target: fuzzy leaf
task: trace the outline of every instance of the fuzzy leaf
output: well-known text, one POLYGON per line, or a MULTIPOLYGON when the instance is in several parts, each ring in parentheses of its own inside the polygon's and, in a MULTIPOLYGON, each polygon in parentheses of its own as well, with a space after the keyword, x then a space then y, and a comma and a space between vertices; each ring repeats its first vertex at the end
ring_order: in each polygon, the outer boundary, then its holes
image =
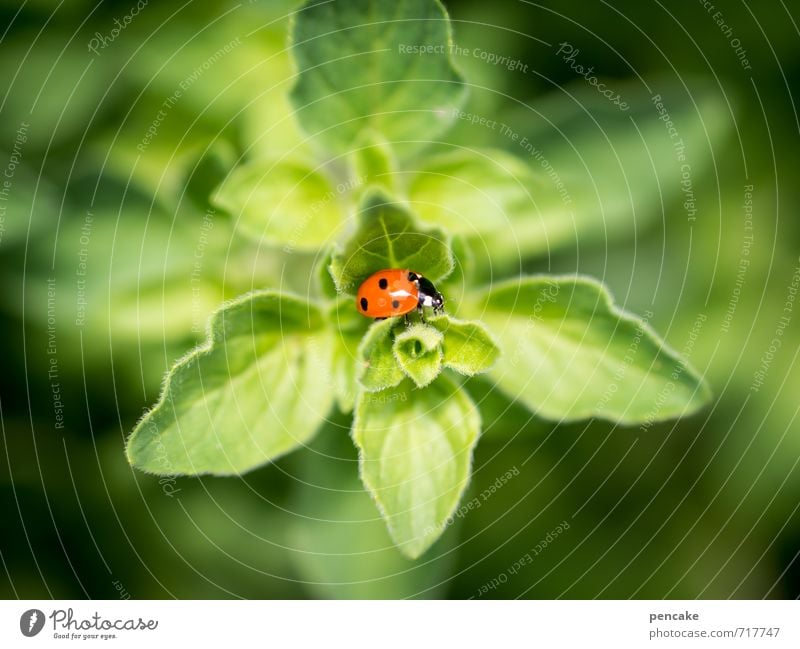
POLYGON ((358 347, 362 339, 350 333, 338 333, 334 339, 332 349, 332 382, 337 405, 341 411, 347 413, 352 411, 358 389, 356 374, 358 365, 358 347))
POLYGON ((395 319, 390 318, 373 324, 363 338, 358 349, 359 366, 357 373, 358 381, 365 390, 373 392, 396 386, 403 380, 404 376, 393 354, 393 329, 397 323, 395 319))
POLYGON ((442 365, 442 353, 441 346, 444 337, 438 329, 424 324, 414 324, 396 336, 393 348, 394 355, 401 369, 420 388, 427 386, 439 375, 442 365))
POLYGON ((496 344, 486 329, 479 322, 469 322, 457 320, 445 315, 441 315, 429 321, 431 325, 443 333, 443 364, 461 374, 471 376, 488 371, 498 359, 500 351, 496 344))
POLYGON ((453 109, 462 103, 466 92, 462 79, 452 66, 450 58, 451 35, 449 21, 442 5, 437 0, 400 0, 390 3, 373 0, 331 0, 320 2, 314 0, 307 3, 297 11, 293 34, 293 53, 299 72, 297 84, 290 94, 300 122, 309 135, 320 139, 333 151, 349 150, 362 133, 369 130, 379 134, 388 141, 426 141, 446 129, 454 121, 453 109), (420 54, 419 48, 434 48, 420 54), (410 45, 416 48, 415 52, 407 51, 410 45))
POLYGON ((475 150, 458 149, 430 157, 413 177, 408 188, 409 202, 424 221, 440 226, 451 233, 475 237, 490 233, 497 233, 510 245, 514 245, 517 236, 538 237, 544 245, 561 231, 572 227, 569 211, 549 188, 544 176, 516 156, 497 149, 475 150))
MULTIPOLYGON (((352 298, 348 296, 331 303, 327 314, 328 326, 332 340, 332 356, 331 379, 338 407, 343 412, 351 412, 354 406, 356 395, 360 389, 357 378, 357 372, 360 364, 359 347, 369 328, 370 320, 364 317, 356 311, 352 298)), ((326 272, 327 282, 331 282, 330 275, 326 272)))
POLYGON ((487 289, 472 306, 499 341, 502 352, 490 375, 506 393, 544 417, 565 421, 589 417, 597 417, 629 424, 668 419, 688 414, 703 406, 710 397, 706 384, 696 372, 661 340, 644 321, 615 307, 606 289, 597 281, 576 277, 529 277, 508 281, 487 289))
POLYGON ((360 452, 360 465, 362 480, 374 498, 387 523, 392 538, 402 552, 413 559, 420 556, 443 532, 447 519, 454 511, 469 480, 472 452, 480 432, 480 418, 476 407, 461 387, 444 374, 423 390, 414 390, 409 380, 377 394, 362 394, 357 404, 352 436, 360 452))
MULTIPOLYGON (((676 202, 675 215, 693 221, 696 216, 697 203, 685 182, 686 160, 690 159, 695 185, 714 168, 715 154, 732 129, 727 100, 715 91, 687 93, 685 86, 660 79, 646 88, 637 83, 621 83, 615 88, 630 107, 622 111, 584 80, 536 101, 535 110, 516 106, 502 117, 519 139, 509 145, 515 154, 524 159, 544 182, 547 197, 543 202, 532 192, 544 220, 518 221, 514 233, 523 257, 598 241, 635 239, 647 225, 674 214, 671 209, 665 212, 665 203, 676 202), (669 128, 665 119, 674 121, 675 128, 669 128), (542 236, 542 225, 547 236, 542 236)), ((509 240, 504 232, 493 232, 486 242, 488 250, 509 240)))
POLYGON ((370 133, 363 138, 365 144, 354 153, 353 160, 353 165, 357 181, 361 185, 373 185, 380 186, 391 192, 393 188, 393 180, 397 170, 397 165, 394 154, 390 145, 379 137, 370 133))
POLYGON ((274 459, 309 441, 333 404, 333 391, 326 371, 330 366, 329 343, 322 333, 324 320, 316 307, 300 299, 266 291, 249 294, 224 307, 212 316, 208 341, 178 362, 167 376, 163 393, 157 405, 137 425, 126 446, 130 464, 147 472, 159 474, 239 474, 274 459))
POLYGON ((290 249, 315 250, 332 241, 344 219, 343 197, 325 175, 304 160, 284 158, 277 160, 261 160, 237 167, 215 191, 212 200, 213 204, 231 214, 238 230, 253 239, 280 245, 290 249))
POLYGON ((413 270, 422 274, 434 282, 448 275, 453 270, 453 259, 446 242, 444 233, 439 230, 424 231, 417 228, 410 213, 380 192, 372 192, 365 197, 358 217, 357 230, 343 248, 334 253, 330 267, 331 274, 339 291, 353 293, 367 277, 378 270, 396 268, 413 270))

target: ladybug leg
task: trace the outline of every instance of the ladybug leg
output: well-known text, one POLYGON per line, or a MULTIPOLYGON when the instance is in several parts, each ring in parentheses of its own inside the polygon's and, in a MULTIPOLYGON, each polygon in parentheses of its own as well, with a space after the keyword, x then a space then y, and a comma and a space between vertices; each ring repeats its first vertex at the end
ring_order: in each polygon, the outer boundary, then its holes
POLYGON ((419 312, 420 319, 423 324, 427 323, 426 322, 424 311, 424 307, 420 304, 417 308, 418 314, 419 312))
POLYGON ((408 313, 407 313, 403 315, 404 319, 405 326, 408 327, 412 324, 411 323, 408 313))
POLYGON ((378 321, 382 321, 388 318, 384 317, 378 317, 373 320, 378 321))

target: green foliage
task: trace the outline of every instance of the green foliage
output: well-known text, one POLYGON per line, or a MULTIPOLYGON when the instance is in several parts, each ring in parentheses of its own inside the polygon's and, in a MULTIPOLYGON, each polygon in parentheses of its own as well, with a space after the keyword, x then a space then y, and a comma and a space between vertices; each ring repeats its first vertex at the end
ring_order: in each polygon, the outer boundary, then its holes
POLYGON ((213 204, 231 214, 237 228, 245 235, 255 239, 302 250, 316 250, 332 240, 341 226, 344 213, 342 196, 337 195, 334 183, 312 164, 300 159, 283 158, 272 160, 261 160, 237 167, 217 189, 212 198, 213 204))
POLYGON ((441 370, 443 353, 441 348, 444 336, 438 329, 424 324, 416 324, 409 327, 395 337, 393 352, 398 364, 404 373, 420 388, 427 386, 438 376, 441 370))
POLYGON ((480 432, 480 417, 477 409, 463 389, 443 374, 425 390, 413 390, 409 381, 375 395, 364 393, 357 404, 353 428, 353 438, 360 452, 361 475, 387 522, 391 536, 402 552, 412 558, 418 557, 441 535, 448 518, 454 511, 469 480, 472 452, 480 432))
POLYGON ((500 350, 484 326, 477 322, 468 322, 456 320, 445 315, 441 315, 431 320, 430 324, 444 334, 442 349, 442 359, 444 366, 450 368, 463 375, 472 376, 488 371, 494 364, 500 355, 500 350))
MULTIPOLYGON (((282 247, 283 258, 271 253, 280 273, 313 296, 306 299, 274 291, 257 291, 223 307, 212 316, 207 342, 178 362, 169 374, 159 403, 137 426, 127 445, 131 464, 156 474, 237 474, 255 468, 309 442, 334 406, 352 417, 352 438, 358 450, 362 482, 377 504, 393 541, 406 557, 419 558, 444 532, 470 479, 472 453, 481 432, 481 417, 463 384, 478 375, 541 417, 562 421, 596 417, 627 424, 645 424, 694 412, 710 398, 706 383, 641 320, 615 307, 602 284, 583 278, 519 276, 519 260, 570 243, 573 237, 625 230, 635 204, 647 202, 639 190, 619 199, 628 166, 644 184, 674 171, 674 160, 646 171, 636 133, 614 121, 621 169, 592 154, 594 179, 556 183, 549 167, 524 150, 447 148, 443 143, 410 163, 407 154, 441 134, 465 97, 462 81, 450 62, 450 25, 437 0, 374 1, 309 2, 295 13, 292 52, 299 73, 289 97, 295 109, 290 120, 285 92, 274 105, 288 133, 270 139, 245 162, 231 171, 213 193, 211 203, 231 214, 235 231, 254 241, 282 247), (416 313, 371 323, 356 311, 353 296, 368 275, 387 267, 419 271, 445 293, 448 314, 416 313), (594 196, 611 209, 607 225, 604 211, 589 200, 594 196), (423 60, 406 47, 431 47, 423 60), (293 131, 295 117, 309 138, 293 131)), ((319 557, 303 564, 309 578, 341 580, 353 570, 353 560, 319 557)), ((202 202, 202 186, 219 177, 221 156, 205 155, 189 195, 202 202)), ((314 526, 298 527, 295 538, 315 556, 327 553, 314 526)), ((364 493, 335 496, 337 512, 363 512, 364 493)), ((663 125, 644 110, 645 128, 663 136, 663 125)), ((365 525, 364 552, 375 546, 374 526, 365 525)), ((338 552, 349 543, 345 533, 331 540, 338 552)), ((586 138, 599 151, 592 134, 577 130, 576 138, 586 138)), ((286 85, 284 68, 272 88, 286 85)))
POLYGON ((453 270, 453 258, 447 245, 444 232, 440 230, 421 230, 415 224, 412 214, 381 192, 372 192, 365 196, 358 216, 357 231, 342 248, 336 251, 331 259, 330 272, 339 291, 353 293, 367 277, 378 270, 391 268, 408 269, 421 273, 434 282, 448 275, 453 270))
POLYGON ((377 133, 389 142, 418 141, 423 143, 443 131, 453 120, 453 109, 460 105, 466 95, 463 81, 450 62, 451 32, 446 13, 437 0, 399 0, 390 4, 376 0, 350 0, 327 2, 310 2, 297 12, 293 32, 293 52, 299 72, 297 84, 290 94, 298 119, 307 132, 334 151, 347 150, 367 132, 377 133), (405 49, 409 47, 436 48, 423 59, 405 49))
POLYGON ((365 185, 377 185, 390 192, 393 190, 393 177, 397 170, 397 160, 391 145, 374 134, 369 133, 364 137, 365 145, 353 153, 353 166, 359 183, 365 185))
MULTIPOLYGON (((622 89, 630 107, 628 111, 617 110, 589 84, 579 83, 565 92, 553 93, 538 103, 535 111, 511 107, 503 116, 517 137, 515 150, 527 158, 544 187, 530 193, 537 208, 531 218, 515 221, 514 235, 523 257, 594 241, 630 239, 662 217, 665 202, 679 202, 688 197, 679 191, 689 161, 692 172, 699 178, 703 171, 714 165, 712 149, 703 143, 708 141, 717 146, 728 126, 725 116, 727 103, 704 88, 689 95, 682 84, 658 83, 658 95, 668 108, 668 117, 681 127, 679 132, 670 132, 654 104, 654 95, 641 85, 626 84, 622 89), (541 224, 533 217, 540 213, 541 224)), ((487 244, 490 249, 508 239, 502 234, 488 237, 487 244)), ((678 211, 685 217, 696 215, 690 202, 689 207, 678 211)))
POLYGON ((332 406, 332 390, 320 368, 330 366, 329 351, 322 335, 323 319, 318 307, 299 299, 271 292, 249 294, 222 308, 212 316, 208 342, 179 361, 167 377, 160 402, 139 423, 128 441, 128 458, 134 466, 151 473, 166 475, 211 473, 216 475, 237 474, 254 468, 304 444, 312 437, 332 406))
POLYGON ((396 386, 403 380, 403 371, 398 365, 393 353, 394 340, 392 336, 396 323, 392 318, 374 323, 364 337, 358 351, 359 368, 358 377, 359 382, 366 391, 373 392, 396 386))
POLYGON ((475 306, 491 329, 498 336, 502 353, 490 375, 504 391, 536 412, 551 419, 570 420, 595 416, 630 424, 656 421, 690 414, 706 403, 709 397, 708 388, 696 372, 663 342, 644 321, 616 308, 606 290, 597 282, 586 278, 532 277, 503 282, 484 290, 475 306))
POLYGON ((573 227, 568 210, 559 197, 550 187, 543 173, 533 169, 517 157, 498 149, 480 150, 453 150, 431 156, 411 179, 408 189, 409 200, 418 213, 426 220, 439 225, 449 232, 462 234, 469 237, 484 236, 491 233, 508 238, 509 232, 514 234, 509 240, 513 244, 515 237, 539 241, 541 246, 554 246, 560 243, 564 231, 573 227))

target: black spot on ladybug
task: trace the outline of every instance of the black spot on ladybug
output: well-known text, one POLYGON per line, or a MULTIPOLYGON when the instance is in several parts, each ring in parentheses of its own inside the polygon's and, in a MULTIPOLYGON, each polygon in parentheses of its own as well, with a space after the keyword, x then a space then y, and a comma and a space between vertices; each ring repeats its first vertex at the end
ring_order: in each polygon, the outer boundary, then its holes
POLYGON ((360 303, 362 310, 366 312, 368 308, 368 302, 367 298, 363 297, 360 299, 360 303))
POLYGON ((381 278, 379 281, 379 287, 382 289, 386 289, 388 286, 388 282, 386 278, 381 278))
POLYGON ((392 303, 392 308, 396 309, 399 308, 400 304, 399 301, 395 300, 393 300, 392 303))

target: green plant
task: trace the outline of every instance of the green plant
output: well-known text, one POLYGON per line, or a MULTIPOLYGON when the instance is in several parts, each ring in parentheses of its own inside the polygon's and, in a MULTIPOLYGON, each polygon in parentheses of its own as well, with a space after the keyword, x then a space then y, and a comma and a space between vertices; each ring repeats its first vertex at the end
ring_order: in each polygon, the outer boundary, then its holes
POLYGON ((255 158, 234 169, 212 195, 213 204, 231 214, 240 235, 272 247, 274 255, 307 260, 309 289, 304 297, 279 289, 257 290, 221 307, 212 317, 206 342, 177 362, 168 375, 158 404, 137 425, 126 446, 130 463, 147 472, 172 475, 237 474, 270 462, 308 442, 334 407, 352 415, 352 438, 359 450, 361 479, 374 498, 396 545, 408 557, 417 558, 442 534, 469 481, 472 453, 481 431, 480 411, 467 392, 469 377, 478 376, 544 418, 560 421, 597 417, 627 424, 646 423, 690 414, 709 400, 709 390, 698 374, 653 332, 645 321, 618 309, 602 284, 584 277, 523 275, 509 261, 528 259, 569 239, 572 228, 598 229, 591 213, 570 202, 543 169, 503 151, 466 149, 435 142, 461 115, 467 87, 450 60, 451 36, 447 15, 436 0, 406 0, 391 4, 368 0, 307 4, 297 12, 292 34, 298 77, 290 96, 295 112, 283 119, 298 121, 308 137, 288 151, 255 158), (400 318, 371 323, 356 312, 353 295, 364 278, 381 268, 410 268, 432 279, 447 297, 447 314, 405 325, 400 318))

